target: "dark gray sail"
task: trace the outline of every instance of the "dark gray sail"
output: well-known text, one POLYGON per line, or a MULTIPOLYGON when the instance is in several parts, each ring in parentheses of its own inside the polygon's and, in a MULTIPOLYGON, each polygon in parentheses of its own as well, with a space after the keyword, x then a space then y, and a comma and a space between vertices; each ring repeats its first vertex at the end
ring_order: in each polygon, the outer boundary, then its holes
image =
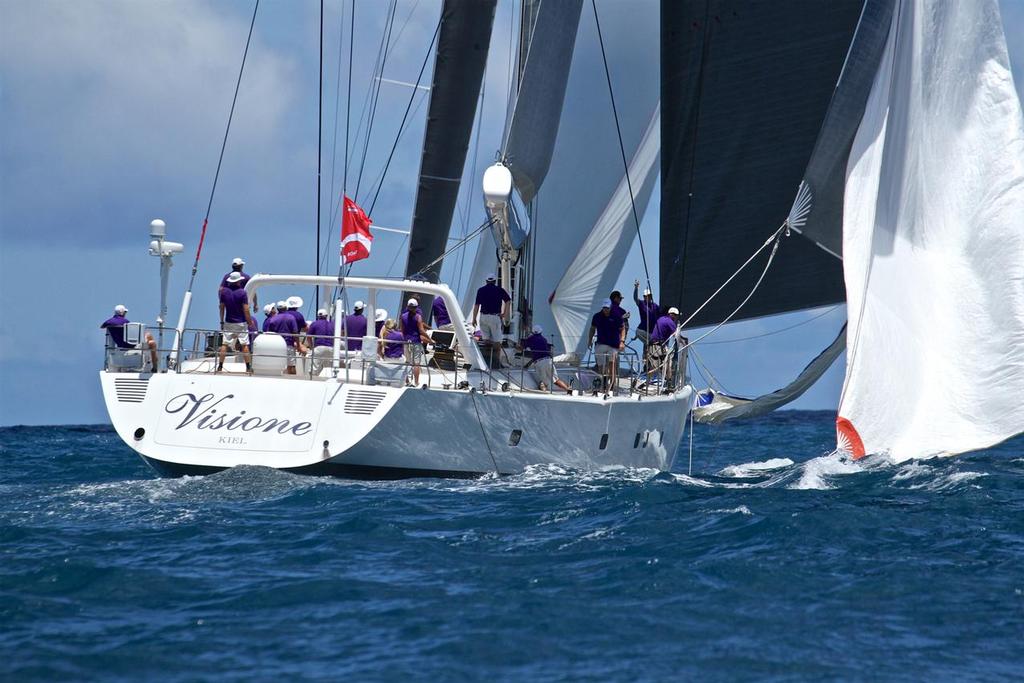
POLYGON ((437 282, 443 262, 437 260, 445 250, 473 125, 479 93, 485 68, 497 0, 445 0, 442 10, 442 22, 438 41, 414 214, 411 231, 406 276, 437 282))
MULTIPOLYGON (((754 3, 743 0, 662 0, 661 9, 662 188, 660 266, 661 302, 680 306, 684 318, 703 303, 785 221, 808 164, 861 15, 864 0, 792 0, 780 3, 754 3)), ((841 261, 801 236, 785 238, 759 289, 733 319, 749 318, 840 302, 845 299, 841 261)), ((754 287, 767 259, 767 252, 749 266, 691 322, 690 326, 713 324, 726 319, 754 287)))

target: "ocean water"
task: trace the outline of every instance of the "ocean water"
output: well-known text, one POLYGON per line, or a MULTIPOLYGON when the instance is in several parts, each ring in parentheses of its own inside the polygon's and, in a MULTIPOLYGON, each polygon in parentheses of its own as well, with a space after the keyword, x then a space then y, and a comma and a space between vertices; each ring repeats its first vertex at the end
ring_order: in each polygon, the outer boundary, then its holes
POLYGON ((0 680, 238 680, 634 681, 639 680, 1024 680, 1024 439, 968 456, 896 465, 878 458, 854 465, 828 455, 833 438, 831 413, 786 412, 735 426, 695 429, 692 475, 688 475, 689 441, 683 443, 674 473, 634 470, 588 473, 541 467, 509 478, 368 483, 306 477, 257 468, 239 468, 203 478, 159 479, 106 427, 20 427, 0 429, 0 680))

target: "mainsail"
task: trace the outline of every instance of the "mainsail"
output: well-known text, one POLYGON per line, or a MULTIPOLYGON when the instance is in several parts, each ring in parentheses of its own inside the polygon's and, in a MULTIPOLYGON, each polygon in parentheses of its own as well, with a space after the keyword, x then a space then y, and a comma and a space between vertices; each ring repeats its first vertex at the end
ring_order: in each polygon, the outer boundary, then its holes
POLYGON ((851 150, 845 191, 843 249, 849 320, 847 372, 839 412, 839 443, 856 456, 887 451, 894 460, 956 453, 984 448, 1024 431, 1024 183, 1024 124, 1010 69, 996 0, 945 2, 938 0, 897 1, 884 55, 851 150))
POLYGON ((445 249, 459 188, 487 57, 496 4, 496 0, 445 0, 442 13, 413 220, 410 236, 406 277, 414 276, 434 282, 438 281, 442 263, 437 261, 445 249))

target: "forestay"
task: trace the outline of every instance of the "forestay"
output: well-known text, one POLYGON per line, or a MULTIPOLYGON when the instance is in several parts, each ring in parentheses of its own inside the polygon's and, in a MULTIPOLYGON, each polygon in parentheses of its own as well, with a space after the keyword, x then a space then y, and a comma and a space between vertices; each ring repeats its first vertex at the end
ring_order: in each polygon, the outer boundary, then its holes
POLYGON ((839 413, 839 443, 854 454, 886 452, 896 460, 958 453, 988 447, 1024 430, 1024 231, 1024 123, 1011 76, 997 1, 946 2, 939 0, 897 1, 885 52, 850 154, 845 195, 843 249, 848 307, 848 365, 839 413))

